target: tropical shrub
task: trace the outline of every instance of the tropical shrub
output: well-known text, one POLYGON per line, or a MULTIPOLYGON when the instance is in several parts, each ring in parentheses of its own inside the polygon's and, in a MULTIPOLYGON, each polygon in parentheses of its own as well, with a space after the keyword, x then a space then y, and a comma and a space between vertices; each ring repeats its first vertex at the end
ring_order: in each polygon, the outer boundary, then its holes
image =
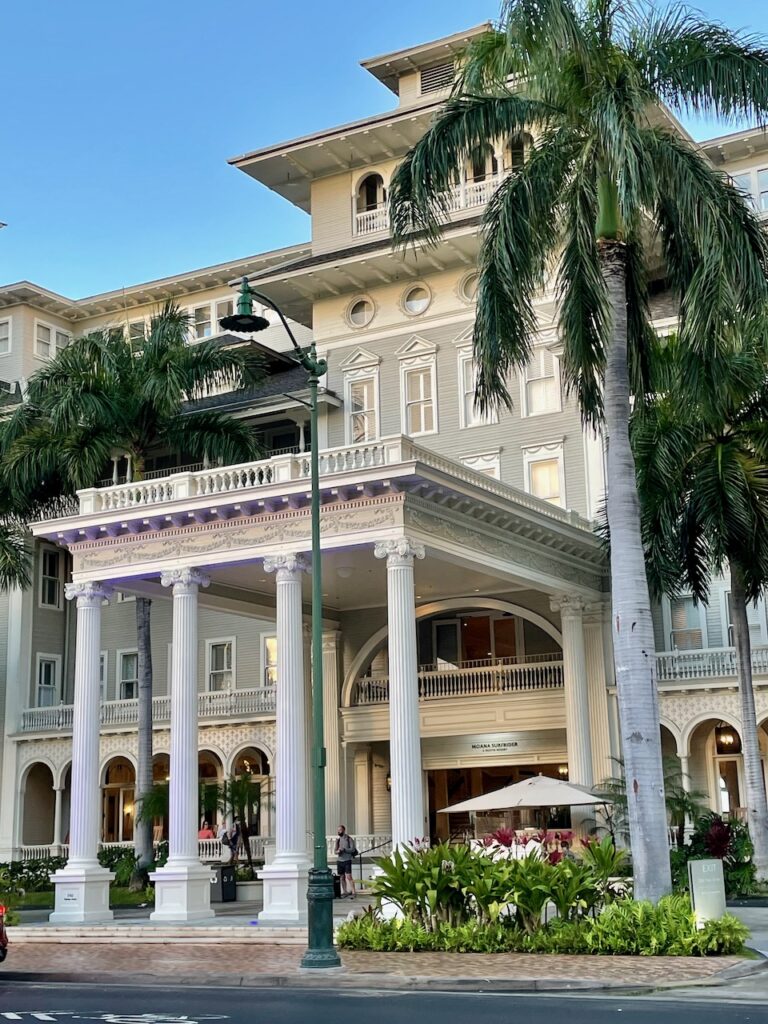
POLYGON ((677 891, 688 891, 688 861, 694 859, 713 858, 722 859, 726 896, 731 897, 752 895, 757 891, 755 866, 752 860, 753 848, 747 824, 735 819, 725 819, 715 812, 708 812, 698 818, 689 845, 671 851, 671 860, 673 883, 677 891))
POLYGON ((19 917, 17 913, 14 909, 14 904, 24 896, 25 890, 16 880, 12 878, 7 864, 0 866, 0 904, 6 907, 5 920, 6 925, 13 925, 18 923, 19 917))
POLYGON ((698 930, 687 896, 666 896, 656 905, 624 898, 614 901, 595 917, 587 916, 572 920, 557 919, 530 933, 508 917, 487 924, 476 920, 455 924, 440 922, 431 930, 407 919, 383 920, 372 907, 363 915, 343 924, 337 931, 337 943, 340 948, 382 951, 440 951, 492 953, 515 952, 610 955, 677 956, 703 956, 737 954, 742 951, 749 930, 729 913, 698 930))
POLYGON ((56 871, 63 867, 66 862, 66 858, 60 857, 49 857, 20 861, 13 861, 0 866, 0 871, 6 872, 10 881, 17 885, 26 892, 50 891, 54 888, 50 876, 56 871))

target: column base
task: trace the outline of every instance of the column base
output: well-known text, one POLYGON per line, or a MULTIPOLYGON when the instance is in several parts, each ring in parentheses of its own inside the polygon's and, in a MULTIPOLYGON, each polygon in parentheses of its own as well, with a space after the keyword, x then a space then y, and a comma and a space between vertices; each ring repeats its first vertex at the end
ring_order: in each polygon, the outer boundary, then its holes
POLYGON ((51 875, 55 891, 55 909, 49 916, 49 923, 54 924, 84 924, 105 923, 113 920, 113 914, 109 906, 109 886, 115 875, 99 865, 77 867, 68 865, 51 875))
POLYGON ((180 865, 175 866, 170 863, 149 875, 155 886, 155 909, 150 916, 150 920, 163 923, 178 922, 188 922, 213 918, 215 914, 210 905, 210 892, 212 880, 212 870, 200 864, 180 865))
POLYGON ((264 905, 258 916, 259 923, 274 926, 294 927, 308 925, 307 895, 309 872, 309 865, 307 861, 299 858, 282 860, 278 856, 272 864, 265 866, 259 874, 259 878, 263 881, 264 905))

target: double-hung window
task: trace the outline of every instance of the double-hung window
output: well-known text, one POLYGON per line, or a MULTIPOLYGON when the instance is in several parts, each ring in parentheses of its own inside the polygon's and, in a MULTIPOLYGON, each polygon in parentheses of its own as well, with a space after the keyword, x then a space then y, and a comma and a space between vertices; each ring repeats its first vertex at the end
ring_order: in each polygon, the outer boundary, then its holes
POLYGON ((535 350, 531 361, 524 373, 523 407, 524 415, 531 416, 560 411, 561 407, 559 374, 557 359, 545 346, 539 346, 535 350))
POLYGON ((525 487, 527 491, 536 497, 555 505, 565 507, 565 480, 562 441, 524 448, 525 487))
POLYGON ((264 685, 267 687, 274 687, 277 683, 277 660, 278 656, 276 636, 265 636, 263 640, 264 685))
POLYGON ((378 436, 376 400, 376 379, 371 377, 357 379, 349 381, 349 397, 350 439, 352 443, 360 443, 375 440, 378 436))
POLYGON ((35 326, 35 353, 39 358, 47 360, 54 358, 56 354, 67 346, 71 340, 71 335, 48 324, 37 322, 35 326))
POLYGON ((201 339, 209 337, 214 333, 212 326, 211 309, 210 303, 193 308, 192 313, 192 324, 193 336, 197 339, 201 339))
POLYGON ((405 407, 406 431, 410 436, 433 432, 435 428, 435 418, 433 384, 433 373, 431 367, 417 367, 410 369, 406 369, 404 374, 405 388, 405 407))
POLYGON ((0 355, 6 354, 11 351, 11 322, 9 319, 0 320, 0 355))
POLYGON ((37 661, 37 707, 52 707, 58 699, 60 657, 55 655, 39 654, 37 661))
POLYGON ((491 410, 481 412, 476 406, 475 402, 477 383, 477 366, 470 349, 459 353, 459 379, 461 404, 460 409, 460 416, 462 428, 486 425, 497 422, 497 414, 491 410))
POLYGON ((61 579, 62 557, 58 550, 44 546, 40 550, 40 579, 39 602, 40 606, 46 608, 61 609, 61 579))
POLYGON ((208 641, 208 670, 207 674, 209 691, 223 691, 231 688, 234 682, 234 640, 229 639, 225 640, 208 641))
POLYGON ((701 649, 704 645, 700 609, 695 603, 691 595, 684 595, 670 600, 670 619, 671 625, 670 640, 671 650, 690 650, 701 649))
POLYGON ((119 652, 118 658, 119 668, 119 700, 132 700, 138 697, 138 652, 134 651, 119 652))

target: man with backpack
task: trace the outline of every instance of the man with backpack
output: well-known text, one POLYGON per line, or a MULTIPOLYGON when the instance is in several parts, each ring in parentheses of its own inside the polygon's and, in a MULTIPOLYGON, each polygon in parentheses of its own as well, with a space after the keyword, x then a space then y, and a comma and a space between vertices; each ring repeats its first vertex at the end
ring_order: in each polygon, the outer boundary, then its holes
POLYGON ((337 839, 335 843, 335 853, 338 859, 337 864, 337 872, 339 876, 341 885, 341 898, 355 898, 355 885, 352 872, 353 859, 359 855, 352 837, 347 833, 344 825, 339 825, 337 832, 337 839))

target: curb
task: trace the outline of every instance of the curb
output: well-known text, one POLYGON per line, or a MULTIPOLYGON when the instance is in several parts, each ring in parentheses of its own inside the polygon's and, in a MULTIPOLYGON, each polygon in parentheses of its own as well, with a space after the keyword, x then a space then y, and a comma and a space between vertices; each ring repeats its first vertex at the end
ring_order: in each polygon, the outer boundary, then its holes
MULTIPOLYGON (((295 974, 223 975, 164 976, 135 973, 131 975, 130 986, 198 987, 215 985, 218 989, 233 988, 340 989, 361 990, 520 993, 542 992, 551 993, 588 993, 645 994, 679 988, 724 986, 729 982, 768 971, 768 960, 736 964, 709 978, 680 980, 671 982, 631 983, 556 977, 552 978, 458 977, 411 976, 380 973, 347 973, 345 969, 328 971, 302 970, 295 974)), ((44 984, 59 983, 126 987, 129 983, 121 976, 106 972, 71 972, 9 971, 0 969, 0 981, 44 984)))

